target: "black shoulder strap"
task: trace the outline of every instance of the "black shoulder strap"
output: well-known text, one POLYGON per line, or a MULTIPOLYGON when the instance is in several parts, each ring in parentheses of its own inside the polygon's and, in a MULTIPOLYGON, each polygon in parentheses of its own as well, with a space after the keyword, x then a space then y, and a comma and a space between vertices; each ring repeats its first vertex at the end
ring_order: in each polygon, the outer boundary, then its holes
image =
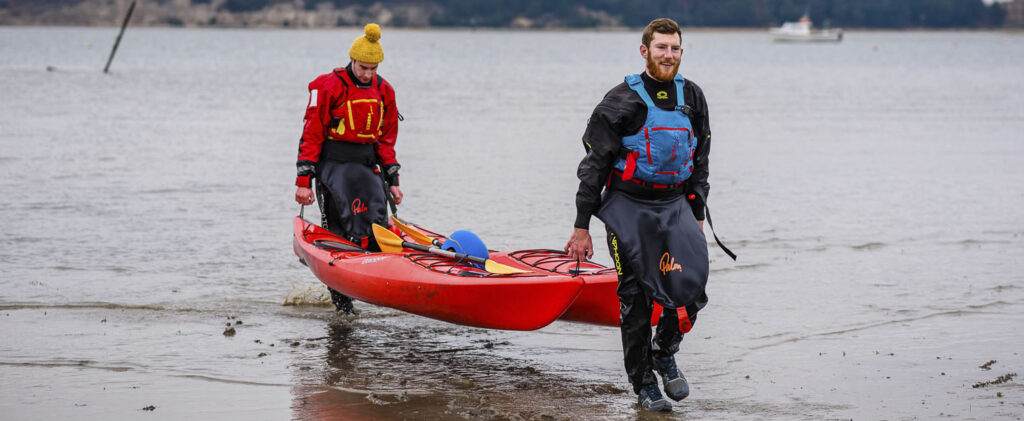
POLYGON ((707 219, 709 227, 711 228, 714 238, 718 246, 730 257, 735 261, 737 259, 737 255, 727 248, 719 239, 715 233, 709 207, 708 208, 706 199, 702 193, 696 192, 701 198, 704 203, 706 219, 707 219))

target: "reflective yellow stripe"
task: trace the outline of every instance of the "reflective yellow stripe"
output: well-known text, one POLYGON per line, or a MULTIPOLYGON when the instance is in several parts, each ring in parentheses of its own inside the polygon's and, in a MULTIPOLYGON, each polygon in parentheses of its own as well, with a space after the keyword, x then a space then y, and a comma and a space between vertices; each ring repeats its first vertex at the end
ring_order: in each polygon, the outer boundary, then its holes
POLYGON ((617 238, 614 234, 609 232, 608 234, 611 238, 611 242, 613 254, 614 261, 616 269, 618 275, 622 275, 623 273, 618 250, 618 243, 617 238))
POLYGON ((353 130, 355 130, 354 123, 354 119, 352 109, 352 101, 348 101, 347 103, 349 119, 350 127, 353 130))
MULTIPOLYGON (((356 100, 351 100, 346 102, 348 110, 349 120, 349 127, 351 130, 355 130, 354 116, 352 108, 352 104, 367 103, 375 103, 379 104, 381 111, 381 118, 378 124, 378 132, 383 122, 383 103, 376 99, 358 99, 356 100)), ((373 113, 371 108, 367 117, 366 126, 364 131, 370 131, 371 129, 373 113)), ((360 137, 376 137, 372 135, 365 135, 367 136, 360 135, 360 137)))

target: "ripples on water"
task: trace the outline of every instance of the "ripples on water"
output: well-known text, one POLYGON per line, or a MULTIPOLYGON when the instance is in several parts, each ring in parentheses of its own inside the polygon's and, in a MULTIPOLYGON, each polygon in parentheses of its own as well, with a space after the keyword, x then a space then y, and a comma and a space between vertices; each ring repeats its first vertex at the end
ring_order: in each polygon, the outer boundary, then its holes
MULTIPOLYGON (((283 418, 413 419, 511 417, 634 418, 615 329, 558 323, 536 332, 501 332, 460 327, 363 304, 358 319, 340 317, 324 306, 280 306, 291 289, 318 284, 290 251, 294 157, 307 81, 341 62, 355 31, 278 31, 131 29, 108 75, 100 73, 116 29, 0 28, 0 143, 0 265, 0 373, 0 409, 22 418, 53 417, 96 419, 134 417, 149 404, 164 419, 283 418)), ((1023 369, 1015 327, 1022 321, 1022 206, 1023 43, 1018 33, 852 33, 839 45, 777 45, 760 33, 699 32, 685 35, 682 71, 705 89, 713 113, 712 206, 721 238, 741 256, 735 264, 712 249, 711 303, 678 357, 695 392, 670 418, 1007 417, 1024 412, 1019 382, 975 388, 969 386, 1023 369)), ((561 247, 572 228, 575 167, 583 151, 579 139, 591 109, 608 89, 640 65, 634 33, 389 31, 383 39, 388 56, 381 73, 397 87, 403 121, 398 148, 407 198, 401 216, 440 231, 473 230, 492 248, 561 247)), ((596 260, 608 264, 602 231, 595 221, 596 260)))

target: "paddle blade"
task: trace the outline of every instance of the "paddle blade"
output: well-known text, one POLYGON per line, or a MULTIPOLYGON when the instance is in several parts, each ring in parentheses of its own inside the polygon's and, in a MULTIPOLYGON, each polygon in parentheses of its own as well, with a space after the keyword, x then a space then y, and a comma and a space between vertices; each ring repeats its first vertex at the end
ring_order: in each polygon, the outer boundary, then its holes
POLYGON ((485 267, 484 267, 487 272, 499 274, 508 274, 531 273, 527 270, 523 270, 501 264, 489 259, 485 260, 485 267))
POLYGON ((372 227, 375 238, 382 252, 401 252, 403 248, 403 242, 401 238, 386 228, 374 223, 372 227))
POLYGON ((400 230, 408 235, 417 243, 429 246, 433 244, 433 239, 425 234, 414 228, 405 224, 398 220, 398 218, 392 215, 391 219, 394 224, 400 228, 400 230))

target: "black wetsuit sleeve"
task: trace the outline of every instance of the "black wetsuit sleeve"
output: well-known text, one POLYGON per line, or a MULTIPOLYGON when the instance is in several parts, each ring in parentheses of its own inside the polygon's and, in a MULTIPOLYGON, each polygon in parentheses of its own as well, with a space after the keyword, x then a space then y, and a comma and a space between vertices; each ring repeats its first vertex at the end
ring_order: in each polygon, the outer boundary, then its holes
POLYGON ((576 197, 577 215, 574 225, 575 228, 589 229, 590 220, 600 207, 602 190, 606 184, 610 173, 619 156, 619 152, 622 147, 622 137, 637 131, 646 119, 646 108, 641 100, 625 83, 621 83, 606 94, 604 98, 594 110, 589 120, 582 140, 587 153, 579 164, 577 175, 580 182, 576 197))
POLYGON ((708 108, 705 97, 700 87, 687 79, 684 91, 686 103, 692 107, 694 112, 691 120, 697 145, 694 153, 693 168, 692 174, 688 181, 689 187, 696 194, 696 198, 691 202, 693 213, 697 220, 705 220, 705 214, 704 209, 705 205, 704 200, 708 197, 710 186, 708 182, 709 170, 709 159, 711 136, 708 108))

